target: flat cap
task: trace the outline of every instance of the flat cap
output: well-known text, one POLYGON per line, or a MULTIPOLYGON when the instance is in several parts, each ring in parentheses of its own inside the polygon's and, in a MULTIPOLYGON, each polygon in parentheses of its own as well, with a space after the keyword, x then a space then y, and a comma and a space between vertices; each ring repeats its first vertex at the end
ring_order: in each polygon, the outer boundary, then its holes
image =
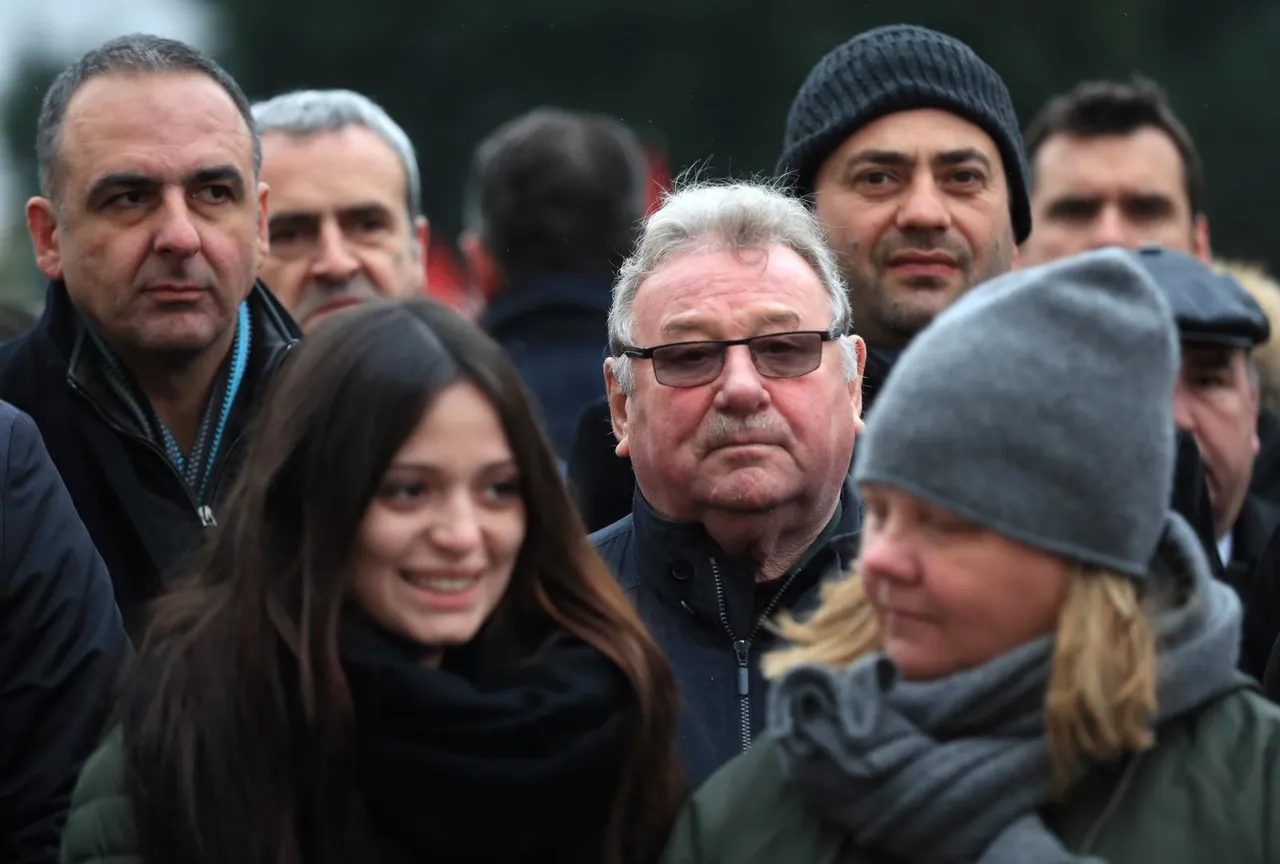
POLYGON ((1210 342, 1248 349, 1268 341, 1270 334, 1269 319, 1246 289, 1233 276, 1218 272, 1193 257, 1158 246, 1148 245, 1136 250, 1137 257, 1166 298, 1174 314, 1182 341, 1210 342))

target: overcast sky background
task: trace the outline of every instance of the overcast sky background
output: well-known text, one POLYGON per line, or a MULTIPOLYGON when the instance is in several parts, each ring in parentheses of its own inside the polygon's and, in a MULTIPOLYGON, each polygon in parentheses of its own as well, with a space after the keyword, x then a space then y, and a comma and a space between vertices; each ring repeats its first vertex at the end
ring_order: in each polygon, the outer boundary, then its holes
MULTIPOLYGON (((207 50, 211 47, 215 21, 207 6, 191 0, 0 0, 0 99, 4 99, 10 91, 18 65, 25 52, 37 50, 59 61, 69 61, 84 51, 117 35, 142 31, 183 40, 207 50)), ((32 148, 32 142, 0 142, 0 203, 6 211, 11 211, 15 177, 11 175, 9 155, 15 148, 32 148)), ((0 216, 0 225, 6 225, 19 214, 4 211, 0 216)))

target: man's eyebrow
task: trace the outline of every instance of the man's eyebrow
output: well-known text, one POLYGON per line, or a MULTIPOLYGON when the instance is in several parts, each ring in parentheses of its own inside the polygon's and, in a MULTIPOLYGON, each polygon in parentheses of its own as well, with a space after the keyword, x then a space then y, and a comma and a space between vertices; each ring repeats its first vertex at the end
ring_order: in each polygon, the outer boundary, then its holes
MULTIPOLYGON (((90 186, 89 195, 90 201, 95 201, 111 191, 130 191, 155 190, 164 185, 162 179, 142 172, 122 171, 108 173, 97 180, 90 186)), ((233 165, 227 164, 198 169, 184 176, 182 180, 184 185, 206 185, 219 182, 231 185, 238 191, 243 191, 245 183, 243 174, 233 165)))
POLYGON ((149 190, 158 188, 163 184, 158 178, 138 172, 112 172, 96 180, 91 186, 89 192, 89 200, 93 202, 109 192, 125 190, 149 190))
POLYGON ((205 185, 213 183, 227 183, 234 186, 238 190, 243 189, 245 185, 244 175, 233 165, 227 164, 198 169, 184 176, 183 181, 185 185, 205 185))
POLYGON ((707 319, 700 317, 686 317, 664 323, 660 330, 663 338, 686 336, 690 334, 706 333, 708 324, 707 319))
POLYGON ((845 164, 845 171, 865 165, 894 166, 905 166, 915 164, 916 158, 900 151, 877 149, 868 149, 866 150, 858 151, 851 155, 845 164))
MULTIPOLYGON (((691 316, 676 319, 665 323, 660 330, 661 338, 665 339, 693 334, 703 334, 715 331, 717 325, 715 321, 704 316, 691 316)), ((801 317, 794 311, 786 309, 764 310, 748 318, 753 330, 765 327, 797 327, 801 317)))
POLYGON ((269 228, 279 228, 283 226, 293 226, 300 227, 314 225, 320 221, 317 213, 306 211, 284 211, 269 214, 268 222, 269 228))
POLYGON ((978 162, 990 171, 993 162, 986 154, 976 148, 966 147, 939 153, 932 158, 932 164, 936 167, 949 167, 971 162, 978 162))

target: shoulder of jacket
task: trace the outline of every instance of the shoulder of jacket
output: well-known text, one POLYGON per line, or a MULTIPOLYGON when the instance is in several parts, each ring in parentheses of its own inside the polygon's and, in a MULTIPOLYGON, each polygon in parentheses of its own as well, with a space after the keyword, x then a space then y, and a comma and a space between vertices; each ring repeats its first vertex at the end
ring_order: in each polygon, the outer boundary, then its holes
POLYGON ((610 525, 600 529, 590 535, 589 540, 598 552, 602 555, 620 552, 621 546, 629 542, 634 534, 634 524, 632 514, 628 515, 610 525))
POLYGON ((1176 760, 1190 773, 1227 801, 1241 801, 1240 815, 1245 818, 1255 805, 1263 805, 1268 811, 1280 801, 1280 781, 1280 707, 1266 700, 1252 684, 1242 685, 1157 733, 1157 753, 1176 760))
POLYGON ((88 864, 137 860, 137 839, 132 800, 128 793, 125 778, 125 756, 122 732, 116 727, 85 763, 74 790, 62 839, 60 864, 88 864))
POLYGON ((766 734, 757 739, 749 750, 724 765, 704 783, 688 803, 678 822, 666 860, 670 864, 689 861, 730 862, 789 860, 813 860, 809 857, 839 845, 839 833, 824 824, 784 774, 775 742, 766 734))

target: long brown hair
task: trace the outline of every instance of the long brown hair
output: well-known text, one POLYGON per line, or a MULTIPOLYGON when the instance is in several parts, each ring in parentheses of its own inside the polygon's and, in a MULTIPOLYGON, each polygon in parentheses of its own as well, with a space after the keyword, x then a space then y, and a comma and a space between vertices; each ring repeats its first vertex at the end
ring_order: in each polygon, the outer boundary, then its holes
POLYGON ((353 705, 339 654, 339 623, 348 591, 349 561, 360 520, 392 458, 440 391, 458 380, 473 383, 490 399, 501 419, 517 464, 527 515, 526 535, 508 589, 490 622, 519 628, 543 620, 551 631, 578 637, 604 654, 624 673, 631 687, 630 732, 601 858, 609 862, 657 860, 686 791, 675 751, 677 690, 673 674, 633 608, 587 540, 517 373, 498 345, 461 317, 430 301, 380 302, 336 315, 299 346, 275 378, 249 438, 237 481, 221 509, 221 523, 180 587, 157 603, 122 710, 129 788, 134 800, 142 857, 153 864, 289 864, 342 862, 353 792, 353 705))

